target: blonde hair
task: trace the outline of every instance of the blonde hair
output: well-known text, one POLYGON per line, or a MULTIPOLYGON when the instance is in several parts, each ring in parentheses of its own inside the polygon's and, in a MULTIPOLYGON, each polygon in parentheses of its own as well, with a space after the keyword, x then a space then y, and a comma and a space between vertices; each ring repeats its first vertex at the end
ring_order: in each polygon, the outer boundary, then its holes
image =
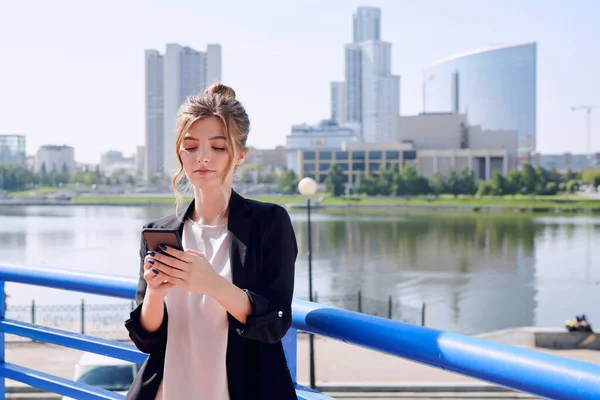
POLYGON ((225 172, 221 178, 222 184, 233 168, 234 157, 236 153, 247 152, 246 143, 250 128, 249 118, 243 106, 236 98, 236 93, 232 88, 220 83, 214 83, 201 94, 189 96, 179 109, 176 121, 176 139, 175 150, 178 163, 178 169, 172 180, 172 186, 176 199, 178 212, 181 200, 181 196, 178 187, 185 178, 185 174, 179 152, 185 135, 193 123, 199 120, 212 117, 218 118, 222 123, 226 140, 234 146, 227 146, 229 159, 225 172))

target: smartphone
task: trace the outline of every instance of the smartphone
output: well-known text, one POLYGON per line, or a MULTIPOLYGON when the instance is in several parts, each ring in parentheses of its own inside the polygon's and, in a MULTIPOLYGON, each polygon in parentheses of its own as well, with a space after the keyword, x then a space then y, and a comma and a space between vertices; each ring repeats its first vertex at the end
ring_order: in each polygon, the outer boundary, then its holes
POLYGON ((183 251, 182 241, 178 230, 174 229, 154 228, 144 228, 142 231, 142 235, 147 245, 147 249, 156 252, 160 252, 159 244, 160 246, 162 244, 183 251))

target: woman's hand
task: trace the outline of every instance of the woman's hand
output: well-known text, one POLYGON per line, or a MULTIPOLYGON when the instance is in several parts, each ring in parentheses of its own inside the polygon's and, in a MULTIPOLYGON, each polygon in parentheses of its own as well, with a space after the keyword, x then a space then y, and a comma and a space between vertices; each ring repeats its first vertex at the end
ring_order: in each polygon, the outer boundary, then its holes
POLYGON ((168 281, 168 284, 176 285, 196 294, 206 294, 214 297, 210 290, 215 288, 219 280, 220 276, 215 272, 213 267, 207 259, 204 254, 194 250, 181 251, 168 246, 160 245, 161 249, 165 254, 152 252, 148 252, 148 261, 152 266, 150 272, 156 275, 160 282, 168 281))
POLYGON ((153 258, 149 255, 145 256, 144 269, 144 278, 147 284, 146 295, 158 298, 162 301, 165 297, 169 289, 175 286, 172 282, 166 282, 158 276, 152 270, 155 266, 149 261, 153 258))

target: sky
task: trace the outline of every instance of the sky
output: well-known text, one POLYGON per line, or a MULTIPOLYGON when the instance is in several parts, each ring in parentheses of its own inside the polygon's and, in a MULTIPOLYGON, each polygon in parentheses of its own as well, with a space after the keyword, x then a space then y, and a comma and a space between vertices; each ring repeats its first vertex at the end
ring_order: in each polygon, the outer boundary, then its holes
MULTIPOLYGON (((252 124, 248 145, 267 149, 284 143, 292 124, 315 123, 330 116, 330 82, 344 80, 344 44, 352 41, 352 16, 358 6, 380 6, 382 13, 382 39, 392 43, 392 72, 401 76, 400 115, 413 115, 422 111, 421 71, 427 64, 449 55, 494 44, 536 41, 538 45, 538 79, 537 150, 543 153, 586 152, 585 114, 571 111, 574 105, 600 105, 600 1, 508 0, 489 2, 478 0, 362 0, 318 0, 193 1, 189 0, 21 1, 0 0, 0 134, 22 134, 27 136, 27 154, 34 154, 42 144, 66 144, 74 146, 77 162, 98 163, 102 152, 115 149, 132 156, 137 146, 144 144, 144 49, 156 49, 164 53, 166 43, 177 43, 203 51, 208 43, 220 43, 223 48, 223 83, 232 86, 245 106, 252 124)), ((600 151, 600 108, 592 116, 592 151, 600 151)))

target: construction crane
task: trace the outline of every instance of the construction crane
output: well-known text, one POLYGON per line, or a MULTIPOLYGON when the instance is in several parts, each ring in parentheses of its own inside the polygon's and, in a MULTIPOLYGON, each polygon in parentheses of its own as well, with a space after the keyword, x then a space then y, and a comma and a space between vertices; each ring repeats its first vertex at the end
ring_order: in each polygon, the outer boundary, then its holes
POLYGON ((575 106, 570 109, 573 111, 586 111, 587 139, 587 157, 586 168, 591 168, 591 116, 592 110, 600 109, 600 106, 575 106))

